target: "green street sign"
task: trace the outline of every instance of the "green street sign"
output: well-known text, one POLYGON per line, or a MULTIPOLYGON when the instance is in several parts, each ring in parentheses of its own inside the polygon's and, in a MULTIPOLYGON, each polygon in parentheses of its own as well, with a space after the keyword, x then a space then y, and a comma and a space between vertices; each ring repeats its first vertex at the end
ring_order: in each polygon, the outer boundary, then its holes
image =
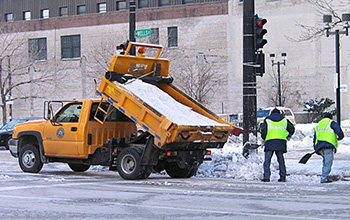
POLYGON ((151 29, 139 29, 141 30, 136 30, 135 32, 135 36, 136 38, 147 37, 151 36, 151 29))

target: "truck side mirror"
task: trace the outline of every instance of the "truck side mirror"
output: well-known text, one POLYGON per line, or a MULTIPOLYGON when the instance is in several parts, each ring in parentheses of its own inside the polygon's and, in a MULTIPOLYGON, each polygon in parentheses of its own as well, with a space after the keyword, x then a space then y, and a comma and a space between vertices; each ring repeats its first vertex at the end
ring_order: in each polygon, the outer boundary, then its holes
POLYGON ((47 115, 47 119, 50 120, 52 116, 52 106, 50 105, 48 106, 47 115))

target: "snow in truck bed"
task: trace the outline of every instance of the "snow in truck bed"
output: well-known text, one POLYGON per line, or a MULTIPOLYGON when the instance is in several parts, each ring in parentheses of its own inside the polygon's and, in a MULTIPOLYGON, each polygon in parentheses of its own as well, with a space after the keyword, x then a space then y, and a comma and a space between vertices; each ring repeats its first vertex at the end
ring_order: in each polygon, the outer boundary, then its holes
POLYGON ((184 125, 193 126, 229 126, 226 124, 222 124, 208 118, 194 111, 190 108, 178 102, 173 98, 169 95, 157 87, 151 84, 145 83, 140 80, 136 80, 126 85, 121 85, 129 91, 153 108, 166 117, 171 121, 179 125, 186 126, 184 125))

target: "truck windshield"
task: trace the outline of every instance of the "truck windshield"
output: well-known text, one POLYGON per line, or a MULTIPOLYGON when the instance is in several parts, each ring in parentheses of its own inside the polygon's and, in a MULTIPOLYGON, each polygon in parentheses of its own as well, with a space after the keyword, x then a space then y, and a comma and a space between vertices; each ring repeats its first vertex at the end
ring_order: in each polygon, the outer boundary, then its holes
POLYGON ((270 111, 268 110, 258 110, 257 113, 257 117, 260 118, 264 118, 268 116, 270 111))

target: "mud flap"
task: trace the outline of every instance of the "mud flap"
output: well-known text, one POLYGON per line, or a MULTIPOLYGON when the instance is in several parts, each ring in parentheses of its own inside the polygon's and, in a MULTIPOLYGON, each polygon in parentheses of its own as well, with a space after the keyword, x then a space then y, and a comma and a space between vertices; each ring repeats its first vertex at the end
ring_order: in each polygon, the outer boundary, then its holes
POLYGON ((158 163, 159 155, 161 150, 157 147, 154 146, 154 137, 152 136, 150 136, 147 141, 143 152, 141 158, 141 165, 152 166, 156 166, 158 163))
POLYGON ((194 150, 196 151, 180 151, 178 157, 177 163, 179 167, 179 168, 184 169, 190 167, 196 166, 198 167, 203 161, 204 156, 203 155, 203 151, 199 150, 194 150))

